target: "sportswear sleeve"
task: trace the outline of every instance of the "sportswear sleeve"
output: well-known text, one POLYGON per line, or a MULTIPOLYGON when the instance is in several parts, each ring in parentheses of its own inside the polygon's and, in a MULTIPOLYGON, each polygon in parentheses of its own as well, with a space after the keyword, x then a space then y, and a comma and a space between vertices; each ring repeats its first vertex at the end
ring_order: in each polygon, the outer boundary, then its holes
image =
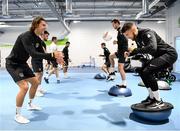
POLYGON ((120 44, 122 48, 122 52, 128 51, 128 40, 121 32, 120 35, 117 37, 119 37, 118 40, 118 44, 120 44))
POLYGON ((38 58, 43 59, 50 60, 54 59, 51 54, 52 53, 41 53, 36 51, 34 46, 32 42, 33 42, 33 40, 32 36, 28 35, 24 35, 21 40, 22 40, 22 43, 25 49, 29 54, 32 58, 38 58))
POLYGON ((110 54, 110 52, 107 48, 106 50, 108 55, 110 54))
POLYGON ((134 49, 132 53, 130 54, 132 55, 136 54, 141 53, 153 54, 157 49, 157 42, 155 34, 151 31, 146 32, 143 36, 142 39, 142 41, 143 41, 145 46, 141 48, 134 49))

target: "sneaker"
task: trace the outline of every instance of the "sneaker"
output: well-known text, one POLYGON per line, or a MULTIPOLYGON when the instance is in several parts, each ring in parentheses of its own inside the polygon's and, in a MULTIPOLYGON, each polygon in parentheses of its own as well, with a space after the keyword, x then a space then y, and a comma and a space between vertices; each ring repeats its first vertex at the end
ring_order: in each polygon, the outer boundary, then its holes
POLYGON ((40 90, 37 90, 36 92, 36 96, 39 97, 43 97, 44 96, 43 92, 42 94, 40 90))
POLYGON ((149 95, 145 100, 141 101, 141 104, 150 104, 154 102, 155 101, 154 97, 152 100, 152 97, 151 99, 149 95))
POLYGON ((110 77, 110 76, 109 74, 106 78, 107 81, 110 77))
POLYGON ((126 85, 115 85, 119 88, 126 88, 126 85))
POLYGON ((16 116, 14 118, 15 121, 21 124, 26 124, 30 122, 28 119, 19 114, 16 114, 16 116))
POLYGON ((109 77, 108 75, 107 81, 111 81, 115 80, 115 76, 114 75, 110 75, 109 77))
POLYGON ((67 73, 64 73, 64 77, 65 79, 69 78, 67 73))
POLYGON ((37 105, 32 104, 28 104, 28 105, 27 109, 30 110, 35 110, 39 111, 43 109, 42 108, 37 106, 37 105))
POLYGON ((110 76, 113 75, 115 76, 115 72, 112 72, 109 74, 110 76))
POLYGON ((60 80, 57 80, 58 85, 60 82, 60 80))
POLYGON ((49 80, 45 77, 44 78, 45 82, 48 84, 49 84, 49 80))
POLYGON ((146 107, 150 109, 161 108, 163 105, 164 107, 164 102, 162 100, 158 101, 159 100, 154 99, 154 101, 146 107))
POLYGON ((65 77, 64 75, 64 79, 66 79, 70 78, 70 77, 66 75, 65 77))
POLYGON ((47 91, 46 90, 42 88, 38 88, 38 91, 43 94, 45 94, 47 91))

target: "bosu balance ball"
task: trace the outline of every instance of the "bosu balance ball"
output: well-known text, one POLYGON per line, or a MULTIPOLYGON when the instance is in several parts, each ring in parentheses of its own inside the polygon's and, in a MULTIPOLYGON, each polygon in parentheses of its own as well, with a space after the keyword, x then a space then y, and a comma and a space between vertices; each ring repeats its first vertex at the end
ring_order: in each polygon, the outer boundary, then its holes
POLYGON ((169 84, 165 81, 159 80, 158 82, 157 80, 158 86, 158 88, 161 90, 171 90, 171 88, 169 84))
MULTIPOLYGON (((160 80, 157 81, 159 90, 171 90, 171 88, 169 84, 168 83, 168 82, 160 80)), ((145 87, 144 83, 142 81, 138 83, 138 87, 139 86, 145 87)))
POLYGON ((127 97, 131 96, 132 94, 131 90, 128 88, 120 88, 116 85, 112 87, 111 87, 108 93, 109 95, 114 96, 127 97))
POLYGON ((157 108, 147 108, 149 107, 141 103, 133 104, 131 107, 132 110, 134 115, 140 118, 151 121, 163 121, 168 120, 168 119, 171 114, 173 107, 173 105, 169 103, 165 102, 164 103, 161 107, 157 108))
POLYGON ((100 73, 99 73, 95 75, 94 78, 95 79, 106 79, 106 76, 104 74, 100 73))

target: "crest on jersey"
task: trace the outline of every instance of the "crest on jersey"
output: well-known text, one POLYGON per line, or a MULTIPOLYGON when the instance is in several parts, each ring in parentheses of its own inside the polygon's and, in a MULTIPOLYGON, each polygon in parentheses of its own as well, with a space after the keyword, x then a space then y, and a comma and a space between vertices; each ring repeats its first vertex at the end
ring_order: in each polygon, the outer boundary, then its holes
POLYGON ((36 42, 35 47, 38 48, 40 44, 38 42, 37 44, 36 42))
POLYGON ((147 34, 147 37, 150 38, 152 36, 149 34, 147 34))
POLYGON ((19 73, 20 78, 21 77, 24 77, 24 74, 23 73, 19 73))

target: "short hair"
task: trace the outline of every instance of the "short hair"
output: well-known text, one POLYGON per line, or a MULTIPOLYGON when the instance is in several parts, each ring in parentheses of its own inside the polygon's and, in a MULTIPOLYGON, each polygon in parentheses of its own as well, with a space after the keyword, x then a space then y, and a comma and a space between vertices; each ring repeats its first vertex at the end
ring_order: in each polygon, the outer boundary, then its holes
POLYGON ((49 36, 49 32, 45 30, 44 33, 44 34, 48 34, 49 36))
POLYGON ((121 31, 123 33, 124 33, 129 30, 131 29, 134 24, 135 23, 129 22, 127 23, 125 23, 122 28, 121 31))
POLYGON ((39 16, 37 17, 35 17, 32 22, 31 25, 30 29, 28 29, 32 32, 35 32, 33 31, 37 28, 41 21, 45 21, 46 23, 46 21, 43 17, 39 16))
POLYGON ((116 23, 120 24, 120 21, 118 19, 114 19, 110 22, 112 23, 116 23))
POLYGON ((52 37, 52 41, 57 40, 57 37, 52 37))
POLYGON ((102 46, 106 46, 106 44, 105 43, 101 43, 102 46))
POLYGON ((68 41, 67 40, 66 45, 71 43, 68 41))

